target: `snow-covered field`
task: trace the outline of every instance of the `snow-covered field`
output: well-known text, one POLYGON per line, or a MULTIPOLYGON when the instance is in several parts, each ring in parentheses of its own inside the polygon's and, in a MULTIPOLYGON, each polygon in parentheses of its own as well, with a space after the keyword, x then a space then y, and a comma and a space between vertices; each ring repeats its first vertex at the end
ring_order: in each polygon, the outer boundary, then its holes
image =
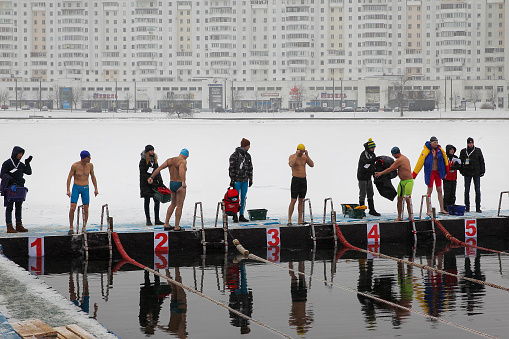
MULTIPOLYGON (((505 153, 509 140, 509 112, 500 110, 493 111, 441 112, 405 112, 404 119, 397 119, 400 113, 276 113, 224 114, 198 113, 191 119, 178 119, 165 113, 95 113, 20 111, 9 110, 0 113, 0 158, 2 162, 9 158, 14 144, 26 149, 25 157, 33 154, 33 175, 25 177, 29 191, 23 212, 23 221, 28 229, 45 228, 67 230, 69 199, 66 195, 66 180, 72 163, 79 160, 79 152, 84 149, 91 152, 100 195, 91 198, 90 225, 100 222, 101 205, 108 204, 116 225, 125 227, 144 225, 143 201, 139 196, 138 164, 141 152, 146 144, 153 144, 160 162, 177 155, 182 148, 189 148, 188 171, 188 191, 183 213, 183 226, 192 224, 194 202, 203 202, 205 222, 210 224, 214 221, 217 204, 222 198, 229 183, 228 170, 228 158, 243 137, 251 141, 251 152, 254 168, 254 183, 248 192, 247 209, 267 208, 269 218, 276 218, 285 223, 290 195, 289 191, 291 174, 287 159, 299 143, 304 143, 316 166, 308 169, 308 196, 311 200, 315 216, 323 214, 323 198, 332 197, 337 210, 342 203, 355 203, 359 200, 356 176, 358 158, 366 141, 371 138, 376 142, 376 155, 389 155, 392 146, 399 146, 403 154, 408 155, 413 168, 425 142, 432 136, 437 136, 442 147, 453 143, 459 151, 466 146, 467 137, 474 137, 475 145, 483 149, 486 165, 486 175, 481 179, 482 209, 488 213, 494 213, 498 207, 500 192, 509 190, 509 161, 505 153)), ((375 192, 375 205, 385 218, 395 217, 395 203, 384 199, 375 192)), ((422 171, 414 184, 414 209, 418 212, 420 196, 426 192, 422 171)), ((457 203, 463 204, 463 179, 460 175, 458 182, 457 203)), ((509 209, 509 197, 506 195, 503 209, 509 209)), ((167 171, 162 174, 167 185, 170 178, 167 171)), ((167 205, 162 205, 161 218, 165 215, 167 205)), ((433 193, 433 206, 439 205, 433 193)), ((473 186, 470 199, 474 201, 473 186)))

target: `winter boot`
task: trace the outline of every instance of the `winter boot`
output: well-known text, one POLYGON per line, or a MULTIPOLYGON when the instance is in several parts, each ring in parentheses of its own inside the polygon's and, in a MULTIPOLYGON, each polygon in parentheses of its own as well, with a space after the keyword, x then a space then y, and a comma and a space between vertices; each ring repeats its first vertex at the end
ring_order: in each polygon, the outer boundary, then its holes
POLYGON ((239 216, 239 221, 242 222, 247 222, 250 220, 247 219, 242 215, 239 216))
POLYGON ((152 226, 151 220, 152 219, 148 218, 146 220, 146 226, 152 226))
POLYGON ((234 223, 238 223, 239 221, 239 219, 236 213, 235 215, 234 213, 233 217, 233 221, 234 223))
POLYGON ((7 233, 16 233, 18 232, 15 228, 14 230, 12 223, 8 223, 10 224, 7 224, 7 233))
POLYGON ((381 214, 376 211, 374 207, 374 200, 372 199, 368 199, 369 214, 375 216, 381 216, 381 214))
POLYGON ((155 223, 153 224, 158 225, 163 225, 165 224, 161 221, 159 220, 161 219, 157 218, 155 219, 155 223))
POLYGON ((28 230, 27 229, 23 227, 22 222, 16 222, 16 231, 19 232, 28 232, 28 230))

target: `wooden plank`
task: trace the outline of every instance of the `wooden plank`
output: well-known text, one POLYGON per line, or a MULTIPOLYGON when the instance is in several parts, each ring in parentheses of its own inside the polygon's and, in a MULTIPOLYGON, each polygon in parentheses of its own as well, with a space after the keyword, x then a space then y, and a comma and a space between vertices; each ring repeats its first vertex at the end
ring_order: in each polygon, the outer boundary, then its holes
POLYGON ((39 319, 35 319, 30 322, 42 330, 45 336, 55 336, 56 334, 56 330, 39 319))
POLYGON ((58 339, 81 339, 81 337, 80 337, 69 330, 65 327, 63 326, 61 327, 56 327, 55 330, 56 330, 58 335, 58 339))
POLYGON ((75 324, 70 324, 72 325, 67 325, 66 328, 83 339, 96 339, 96 337, 92 335, 77 325, 75 324))
POLYGON ((12 323, 11 325, 13 328, 18 334, 20 336, 23 338, 31 337, 32 335, 30 330, 24 327, 22 322, 15 322, 17 323, 12 323))

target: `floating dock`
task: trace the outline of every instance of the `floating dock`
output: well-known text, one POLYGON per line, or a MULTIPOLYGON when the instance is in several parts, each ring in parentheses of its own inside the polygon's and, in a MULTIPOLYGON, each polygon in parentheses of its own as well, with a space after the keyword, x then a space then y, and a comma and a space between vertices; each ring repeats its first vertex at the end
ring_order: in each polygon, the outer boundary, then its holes
MULTIPOLYGON (((335 240, 335 223, 323 223, 287 226, 272 222, 260 222, 245 228, 238 224, 231 228, 225 227, 186 228, 184 232, 167 231, 147 227, 145 231, 127 231, 120 229, 116 231, 127 253, 135 257, 151 254, 162 250, 173 254, 205 251, 214 252, 236 251, 232 241, 237 238, 246 248, 254 250, 263 250, 270 247, 277 247, 287 250, 297 250, 317 248, 333 248, 342 246, 340 242, 335 240)), ((88 255, 90 260, 108 260, 110 256, 114 259, 122 259, 107 231, 94 231, 76 235, 32 235, 28 232, 21 236, 11 237, 7 234, 1 234, 0 241, 4 255, 10 259, 42 256, 46 258, 79 258, 88 255)), ((365 248, 368 244, 397 245, 411 246, 415 241, 412 222, 408 221, 369 220, 361 220, 337 223, 346 240, 353 245, 365 248)), ((488 247, 493 240, 509 242, 509 218, 502 216, 482 217, 476 218, 472 215, 439 219, 441 223, 450 234, 461 241, 471 240, 480 246, 488 247)), ((415 220, 418 243, 433 239, 432 231, 433 227, 431 219, 415 220)), ((436 228, 436 241, 448 241, 444 234, 436 228)))

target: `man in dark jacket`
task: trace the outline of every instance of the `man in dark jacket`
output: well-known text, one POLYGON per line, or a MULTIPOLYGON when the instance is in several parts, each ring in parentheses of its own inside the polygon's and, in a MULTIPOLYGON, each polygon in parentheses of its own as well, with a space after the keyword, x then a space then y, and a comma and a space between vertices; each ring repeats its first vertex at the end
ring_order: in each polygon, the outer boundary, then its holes
POLYGON ((374 164, 377 158, 374 152, 376 147, 375 142, 370 138, 364 145, 364 151, 360 155, 358 165, 357 176, 359 188, 359 206, 365 205, 366 194, 368 199, 369 214, 375 216, 380 216, 381 214, 376 211, 374 207, 374 201, 373 197, 374 195, 373 186, 371 178, 374 172, 374 164))
MULTIPOLYGON (((26 150, 16 145, 13 150, 10 158, 3 163, 0 172, 0 178, 10 181, 6 184, 2 184, 2 187, 6 186, 15 185, 19 187, 24 187, 25 180, 23 177, 24 174, 31 175, 32 171, 30 164, 33 156, 29 156, 23 164, 21 160, 26 150)), ((28 230, 22 226, 22 205, 23 201, 9 201, 2 190, 2 195, 4 195, 4 205, 6 208, 6 217, 7 233, 27 232, 28 230), (14 229, 12 222, 12 212, 15 205, 15 210, 16 228, 14 229)))
POLYGON ((475 147, 473 138, 469 137, 467 140, 467 147, 461 150, 460 155, 461 164, 462 166, 460 172, 464 177, 465 193, 464 192, 465 206, 465 211, 470 212, 470 186, 473 179, 475 190, 476 212, 481 213, 481 202, 480 179, 485 173, 485 164, 483 155, 481 149, 475 147))
POLYGON ((253 167, 250 154, 247 152, 250 148, 250 141, 244 138, 241 141, 241 146, 237 147, 229 159, 229 166, 230 186, 234 188, 239 192, 240 198, 240 208, 238 220, 242 222, 246 222, 249 220, 244 217, 245 201, 248 187, 251 187, 253 182, 253 167))

